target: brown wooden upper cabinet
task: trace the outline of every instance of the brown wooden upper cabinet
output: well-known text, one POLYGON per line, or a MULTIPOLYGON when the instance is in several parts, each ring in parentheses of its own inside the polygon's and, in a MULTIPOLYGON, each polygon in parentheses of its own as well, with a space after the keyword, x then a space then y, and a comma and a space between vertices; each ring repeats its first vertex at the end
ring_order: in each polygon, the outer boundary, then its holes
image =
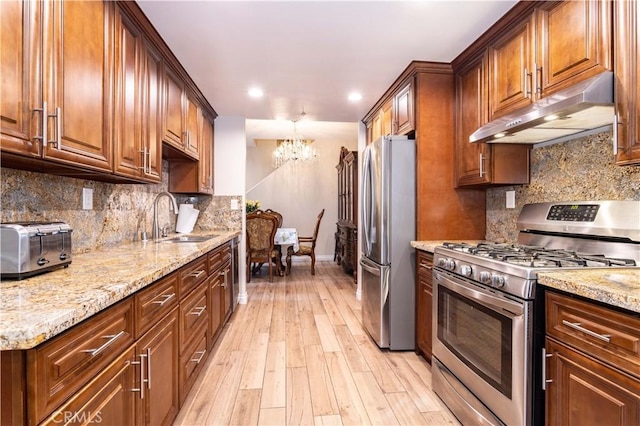
POLYGON ((587 1, 558 1, 540 2, 532 11, 489 44, 489 77, 488 81, 489 99, 489 121, 493 119, 527 106, 537 100, 592 76, 612 68, 611 11, 612 5, 611 1, 589 0, 587 1))
POLYGON ((110 72, 112 68, 112 57, 109 47, 113 5, 108 2, 74 1, 23 1, 2 1, 0 5, 2 39, 0 113, 2 117, 2 151, 36 159, 45 159, 71 166, 77 166, 96 171, 111 171, 110 72))
POLYGON ((413 93, 413 84, 411 79, 393 94, 393 95, 384 101, 379 108, 368 115, 364 120, 367 130, 367 143, 370 143, 380 137, 390 135, 405 135, 413 131, 415 127, 413 93))
POLYGON ((140 29, 120 7, 116 7, 115 22, 115 92, 114 101, 115 105, 114 124, 114 173, 132 178, 138 181, 161 182, 161 163, 160 114, 161 74, 162 60, 159 54, 144 37, 140 29))
POLYGON ((196 160, 199 158, 198 104, 193 100, 191 95, 180 78, 169 67, 165 67, 164 81, 165 87, 164 95, 165 99, 164 120, 164 141, 168 144, 187 157, 196 160))
POLYGON ((462 67, 456 71, 455 82, 455 94, 456 98, 455 111, 455 178, 456 186, 461 187, 520 184, 529 183, 529 158, 530 146, 525 145, 507 144, 469 143, 469 136, 488 120, 487 84, 487 72, 488 64, 486 50, 479 55, 475 57, 462 67))
POLYGON ((640 8, 635 1, 616 1, 614 14, 615 30, 614 36, 615 56, 615 92, 617 119, 614 131, 616 163, 620 165, 635 165, 640 164, 640 106, 637 102, 640 98, 640 79, 638 75, 640 68, 640 45, 637 34, 640 24, 640 8))

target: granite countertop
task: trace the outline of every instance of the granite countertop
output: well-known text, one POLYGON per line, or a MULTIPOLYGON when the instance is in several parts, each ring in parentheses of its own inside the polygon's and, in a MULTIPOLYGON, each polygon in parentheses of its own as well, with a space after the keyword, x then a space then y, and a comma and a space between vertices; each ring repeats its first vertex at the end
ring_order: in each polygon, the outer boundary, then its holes
POLYGON ((640 313, 640 268, 617 268, 613 269, 587 269, 544 272, 538 273, 538 282, 547 287, 560 290, 614 306, 640 313))
POLYGON ((198 233, 197 235, 216 235, 207 241, 195 243, 165 243, 153 241, 128 242, 114 247, 105 248, 74 256, 68 268, 60 269, 19 281, 0 281, 0 350, 11 350, 30 349, 141 289, 238 235, 239 231, 211 231, 198 233))
POLYGON ((476 244, 486 242, 485 240, 427 240, 425 241, 411 241, 410 245, 414 248, 425 251, 433 253, 435 248, 435 247, 443 245, 446 242, 456 243, 460 243, 465 242, 471 244, 476 244))

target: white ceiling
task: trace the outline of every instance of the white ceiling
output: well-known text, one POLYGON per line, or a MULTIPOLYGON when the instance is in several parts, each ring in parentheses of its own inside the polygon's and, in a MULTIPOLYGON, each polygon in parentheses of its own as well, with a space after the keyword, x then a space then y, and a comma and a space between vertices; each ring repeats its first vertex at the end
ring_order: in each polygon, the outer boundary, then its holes
POLYGON ((365 1, 139 1, 140 6, 218 114, 265 120, 283 119, 298 120, 303 109, 308 120, 335 122, 357 122, 363 117, 412 60, 450 62, 517 2, 513 0, 365 1), (253 85, 262 87, 266 95, 261 99, 248 98, 247 91, 253 85), (360 91, 364 97, 358 104, 347 101, 349 91, 360 91))

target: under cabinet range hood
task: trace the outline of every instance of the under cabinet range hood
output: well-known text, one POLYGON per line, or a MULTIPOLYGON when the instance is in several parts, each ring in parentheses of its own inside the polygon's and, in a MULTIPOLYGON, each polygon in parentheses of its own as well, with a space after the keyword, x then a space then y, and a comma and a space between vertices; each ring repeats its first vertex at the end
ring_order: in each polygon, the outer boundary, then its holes
POLYGON ((518 111, 501 117, 479 128, 469 138, 470 142, 532 144, 560 142, 603 130, 604 126, 611 126, 615 116, 613 100, 614 78, 613 72, 606 71, 568 88, 538 100, 531 105, 518 111))

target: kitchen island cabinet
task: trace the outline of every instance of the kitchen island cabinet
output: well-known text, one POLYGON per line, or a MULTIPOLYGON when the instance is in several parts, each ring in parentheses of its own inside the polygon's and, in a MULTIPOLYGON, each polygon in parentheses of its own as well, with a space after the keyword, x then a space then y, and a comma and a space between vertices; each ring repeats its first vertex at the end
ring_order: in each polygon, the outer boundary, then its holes
MULTIPOLYGON (((105 407, 105 417, 122 424, 170 424, 202 366, 208 352, 208 255, 220 247, 224 250, 238 233, 232 232, 213 237, 208 241, 186 245, 151 242, 129 243, 109 251, 77 255, 69 268, 17 282, 3 280, 0 339, 2 345, 2 424, 36 424, 42 421, 59 422, 62 409, 87 410, 81 415, 90 416, 92 407, 105 407), (52 304, 51 286, 67 289, 52 304), (15 298, 31 301, 15 309, 15 298), (138 267, 130 268, 132 260, 138 267)), ((219 317, 224 321, 229 319, 231 298, 222 294, 221 300, 229 299, 229 308, 219 317)))
POLYGON ((640 44, 637 35, 640 25, 640 8, 637 2, 619 0, 614 2, 614 15, 615 76, 615 91, 616 117, 614 133, 614 152, 616 164, 621 165, 640 165, 640 103, 640 79, 638 75, 640 71, 640 44))

